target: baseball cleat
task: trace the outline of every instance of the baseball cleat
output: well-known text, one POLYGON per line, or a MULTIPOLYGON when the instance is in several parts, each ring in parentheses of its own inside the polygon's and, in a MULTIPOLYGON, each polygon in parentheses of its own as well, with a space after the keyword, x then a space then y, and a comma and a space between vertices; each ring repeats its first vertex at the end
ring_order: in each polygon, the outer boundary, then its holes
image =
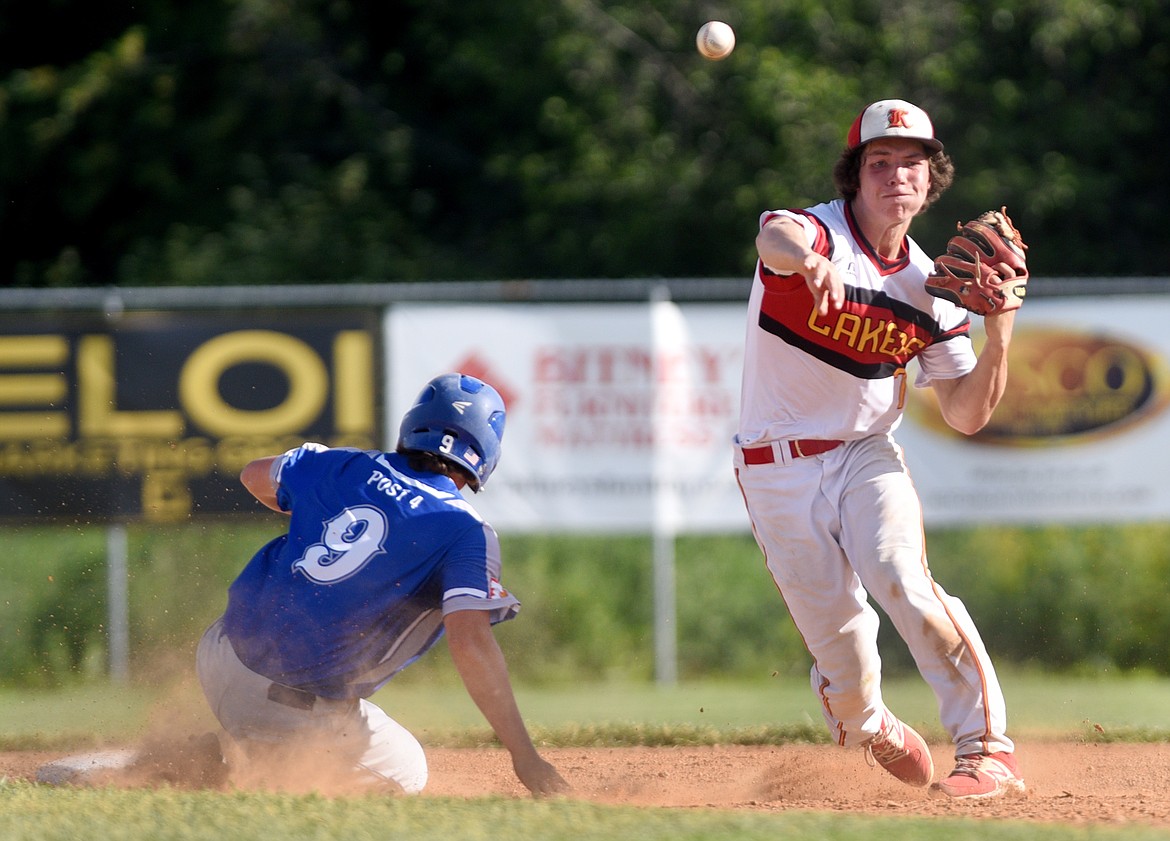
POLYGON ((930 784, 933 774, 933 760, 925 740, 913 729, 887 712, 883 723, 882 730, 865 744, 867 756, 899 780, 914 787, 925 787, 930 784))
POLYGON ((1007 751, 990 754, 970 754, 957 757, 956 766, 949 776, 939 783, 935 788, 951 798, 967 800, 989 799, 1006 795, 1024 794, 1026 790, 1025 783, 1019 772, 1014 755, 1007 751))

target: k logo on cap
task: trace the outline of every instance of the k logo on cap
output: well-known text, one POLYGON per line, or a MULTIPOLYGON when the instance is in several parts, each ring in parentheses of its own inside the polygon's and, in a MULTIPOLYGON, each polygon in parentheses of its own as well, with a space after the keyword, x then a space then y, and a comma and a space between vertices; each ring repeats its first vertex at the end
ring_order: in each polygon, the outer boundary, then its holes
POLYGON ((904 100, 890 99, 872 103, 861 112, 852 125, 847 137, 847 148, 852 149, 876 139, 891 137, 919 140, 933 152, 941 151, 944 145, 935 138, 932 122, 924 110, 904 100))

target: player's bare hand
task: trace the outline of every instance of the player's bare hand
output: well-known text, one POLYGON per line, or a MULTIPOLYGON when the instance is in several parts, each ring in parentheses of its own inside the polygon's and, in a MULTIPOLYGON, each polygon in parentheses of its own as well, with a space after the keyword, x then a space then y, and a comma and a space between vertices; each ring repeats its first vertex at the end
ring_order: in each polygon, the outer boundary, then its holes
POLYGON ((822 255, 810 251, 804 260, 802 273, 813 296, 816 309, 820 315, 826 315, 830 310, 840 308, 844 300, 844 285, 833 263, 822 255))
POLYGON ((567 793, 571 788, 568 782, 564 780, 554 766, 538 756, 522 759, 513 759, 513 767, 518 778, 530 791, 535 798, 567 793))

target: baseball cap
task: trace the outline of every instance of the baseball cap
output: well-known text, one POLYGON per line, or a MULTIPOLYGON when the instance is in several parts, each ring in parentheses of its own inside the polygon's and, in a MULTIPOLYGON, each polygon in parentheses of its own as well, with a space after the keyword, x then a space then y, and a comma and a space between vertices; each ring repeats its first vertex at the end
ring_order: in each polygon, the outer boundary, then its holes
POLYGON ((847 138, 847 148, 852 149, 876 139, 889 137, 914 139, 922 142, 933 152, 941 151, 944 145, 935 138, 933 126, 929 117, 924 110, 904 100, 898 99, 888 99, 871 103, 860 113, 850 128, 847 138))

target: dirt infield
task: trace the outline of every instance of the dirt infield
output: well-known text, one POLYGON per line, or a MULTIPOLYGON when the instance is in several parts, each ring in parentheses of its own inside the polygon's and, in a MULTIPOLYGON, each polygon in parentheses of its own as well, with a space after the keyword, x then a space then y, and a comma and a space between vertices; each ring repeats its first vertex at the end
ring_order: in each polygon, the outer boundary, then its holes
MULTIPOLYGON (((860 753, 824 746, 660 748, 550 748, 543 751, 575 788, 572 797, 597 803, 658 807, 745 809, 775 812, 793 810, 892 815, 954 816, 982 819, 1170 827, 1170 744, 1025 743, 1019 746, 1019 758, 1030 791, 1024 797, 973 803, 955 803, 929 791, 909 789, 876 768, 869 768, 860 753)), ((512 773, 507 754, 500 750, 429 748, 430 780, 424 797, 526 796, 512 773)), ((0 777, 34 780, 39 766, 61 758, 61 753, 15 752, 0 754, 0 777)), ((951 768, 952 759, 946 747, 932 746, 937 778, 951 768)), ((140 780, 123 780, 121 784, 152 785, 140 780)))

